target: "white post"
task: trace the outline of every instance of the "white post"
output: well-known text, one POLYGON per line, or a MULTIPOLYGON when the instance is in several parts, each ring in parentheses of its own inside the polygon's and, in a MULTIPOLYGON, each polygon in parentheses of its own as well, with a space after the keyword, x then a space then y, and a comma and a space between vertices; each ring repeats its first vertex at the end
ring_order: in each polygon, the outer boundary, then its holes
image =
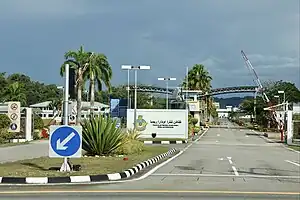
POLYGON ((293 111, 288 110, 287 113, 287 144, 290 144, 288 145, 292 144, 293 140, 293 122, 292 117, 293 111))
POLYGON ((169 97, 168 99, 169 96, 168 89, 169 88, 168 83, 168 78, 166 81, 166 109, 168 110, 169 97))
MULTIPOLYGON (((69 113, 68 115, 69 99, 69 64, 66 64, 65 67, 65 78, 64 95, 64 108, 63 106, 64 112, 64 125, 68 125, 69 113)), ((64 157, 64 161, 60 169, 61 172, 64 172, 71 171, 71 170, 70 166, 68 162, 68 158, 66 157, 64 157)))
POLYGON ((188 78, 188 73, 189 71, 187 66, 186 69, 186 89, 185 87, 186 91, 186 97, 185 98, 186 108, 188 111, 188 99, 187 101, 188 95, 188 91, 189 89, 188 85, 189 81, 188 83, 189 79, 188 78))
POLYGON ((27 141, 31 141, 33 139, 32 136, 32 130, 33 132, 32 126, 32 122, 33 118, 32 117, 33 113, 32 112, 32 108, 26 108, 26 114, 25 129, 25 140, 27 141))
POLYGON ((134 96, 134 128, 136 131, 136 127, 137 113, 137 69, 134 70, 135 74, 135 79, 134 88, 135 86, 134 91, 135 95, 134 96))
POLYGON ((130 109, 131 108, 130 105, 130 85, 129 87, 130 83, 130 71, 128 68, 127 80, 128 78, 127 83, 127 97, 128 95, 127 100, 127 108, 130 109))

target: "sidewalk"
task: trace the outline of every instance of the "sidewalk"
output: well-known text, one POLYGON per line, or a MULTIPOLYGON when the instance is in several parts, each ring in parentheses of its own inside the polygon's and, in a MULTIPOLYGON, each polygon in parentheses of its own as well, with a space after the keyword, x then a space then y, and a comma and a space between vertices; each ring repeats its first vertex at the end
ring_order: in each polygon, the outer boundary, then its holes
POLYGON ((12 146, 8 147, 0 147, 0 163, 16 161, 21 160, 30 159, 45 156, 49 155, 48 154, 48 140, 40 140, 36 141, 33 141, 28 144, 12 146))

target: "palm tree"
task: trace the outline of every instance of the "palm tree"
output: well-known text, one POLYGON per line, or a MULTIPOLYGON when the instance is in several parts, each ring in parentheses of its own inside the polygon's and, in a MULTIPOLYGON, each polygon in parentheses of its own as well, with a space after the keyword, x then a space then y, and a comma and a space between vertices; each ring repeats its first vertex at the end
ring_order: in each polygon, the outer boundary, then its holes
POLYGON ((77 51, 70 51, 66 52, 64 56, 66 61, 64 63, 61 67, 60 70, 60 74, 62 77, 65 71, 65 64, 69 64, 71 68, 75 69, 76 79, 76 91, 77 95, 76 99, 77 103, 77 111, 76 124, 79 125, 81 121, 81 109, 82 95, 82 91, 84 83, 83 75, 87 68, 89 64, 89 62, 91 55, 88 53, 84 51, 83 46, 80 46, 79 50, 77 51))
POLYGON ((205 94, 205 92, 209 92, 211 88, 211 82, 212 78, 209 74, 209 73, 202 64, 195 64, 192 69, 188 72, 188 77, 185 78, 184 82, 183 83, 183 87, 188 88, 192 90, 202 90, 205 94), (188 82, 188 87, 187 84, 187 80, 188 82), (188 78, 188 80, 186 79, 188 78))
POLYGON ((14 82, 10 84, 9 84, 4 93, 4 97, 5 101, 18 101, 22 104, 20 105, 25 105, 26 103, 27 98, 25 92, 23 84, 22 84, 18 82, 14 82))
MULTIPOLYGON (((209 93, 211 89, 211 82, 212 78, 209 74, 209 72, 205 69, 204 65, 200 64, 195 64, 192 69, 188 72, 188 77, 185 77, 182 87, 192 90, 201 90, 205 95, 205 93, 209 93), (188 85, 187 83, 188 81, 188 85)), ((205 97, 205 102, 206 106, 205 113, 206 117, 210 111, 209 100, 206 95, 205 97)))
MULTIPOLYGON (((90 102, 92 108, 94 107, 96 86, 97 85, 98 92, 102 90, 102 82, 107 87, 109 92, 111 91, 111 83, 110 83, 112 76, 112 70, 110 65, 108 61, 107 62, 107 57, 103 54, 92 54, 90 61, 90 63, 87 68, 87 69, 84 74, 84 80, 89 80, 89 84, 90 102)), ((91 109, 91 114, 93 114, 93 109, 91 109)))
POLYGON ((56 98, 58 99, 53 99, 50 104, 49 106, 51 110, 52 108, 53 112, 53 117, 50 121, 49 124, 51 124, 54 119, 62 113, 62 106, 63 102, 62 99, 56 98))

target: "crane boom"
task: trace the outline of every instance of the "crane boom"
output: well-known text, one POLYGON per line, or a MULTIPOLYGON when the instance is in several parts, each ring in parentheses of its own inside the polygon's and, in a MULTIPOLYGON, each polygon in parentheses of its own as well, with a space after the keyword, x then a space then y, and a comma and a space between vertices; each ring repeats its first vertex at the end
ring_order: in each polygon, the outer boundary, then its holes
POLYGON ((257 74, 249 59, 247 57, 243 50, 241 50, 241 53, 244 60, 248 69, 252 71, 255 76, 256 79, 254 80, 258 86, 262 91, 263 95, 265 98, 265 99, 267 102, 268 104, 270 101, 269 99, 263 90, 263 87, 257 74))

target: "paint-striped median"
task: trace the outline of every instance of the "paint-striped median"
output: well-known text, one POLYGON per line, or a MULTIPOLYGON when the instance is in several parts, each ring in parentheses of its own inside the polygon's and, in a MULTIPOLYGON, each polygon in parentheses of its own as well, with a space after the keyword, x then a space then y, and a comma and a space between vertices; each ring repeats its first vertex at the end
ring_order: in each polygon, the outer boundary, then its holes
POLYGON ((111 181, 115 181, 119 180, 126 179, 136 174, 142 170, 156 163, 161 160, 169 157, 178 152, 177 150, 173 148, 168 151, 167 152, 154 157, 147 160, 138 164, 133 167, 122 172, 109 174, 94 175, 78 176, 51 177, 0 177, 0 183, 3 184, 46 184, 77 183, 87 183, 96 182, 111 181))

